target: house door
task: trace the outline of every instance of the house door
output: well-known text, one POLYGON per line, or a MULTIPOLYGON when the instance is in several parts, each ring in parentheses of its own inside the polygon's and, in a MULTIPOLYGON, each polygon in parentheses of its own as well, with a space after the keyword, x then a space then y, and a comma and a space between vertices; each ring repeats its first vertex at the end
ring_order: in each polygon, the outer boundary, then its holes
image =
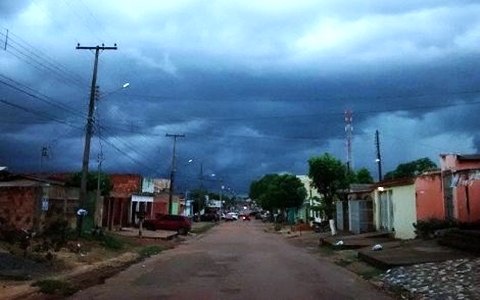
POLYGON ((392 191, 390 190, 388 191, 380 192, 379 196, 380 216, 380 229, 390 231, 394 230, 393 229, 393 210, 392 195, 392 191))

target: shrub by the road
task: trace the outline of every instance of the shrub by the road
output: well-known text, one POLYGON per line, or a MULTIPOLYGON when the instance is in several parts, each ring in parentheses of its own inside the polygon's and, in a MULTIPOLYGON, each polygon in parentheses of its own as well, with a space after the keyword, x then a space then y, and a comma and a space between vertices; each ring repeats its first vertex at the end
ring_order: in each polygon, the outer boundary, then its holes
POLYGON ((73 295, 77 290, 72 284, 66 281, 57 280, 51 279, 47 279, 45 280, 41 280, 36 282, 31 285, 34 286, 38 286, 41 292, 47 294, 54 294, 58 295, 65 296, 73 295))
POLYGON ((139 250, 140 257, 142 258, 146 258, 159 253, 163 251, 164 249, 164 248, 157 245, 152 245, 150 246, 146 246, 139 250))

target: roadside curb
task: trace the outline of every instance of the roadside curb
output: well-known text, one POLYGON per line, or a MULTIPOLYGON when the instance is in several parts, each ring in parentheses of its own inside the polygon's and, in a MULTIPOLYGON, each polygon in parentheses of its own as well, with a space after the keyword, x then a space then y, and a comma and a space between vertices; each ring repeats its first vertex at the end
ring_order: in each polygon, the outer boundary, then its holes
MULTIPOLYGON (((74 279, 74 278, 83 276, 91 272, 97 271, 104 268, 111 268, 113 269, 121 267, 127 267, 140 261, 141 258, 139 254, 134 252, 126 252, 114 258, 89 265, 80 266, 68 271, 52 276, 48 276, 42 279, 50 279, 68 281, 74 279)), ((35 280, 31 280, 15 286, 0 289, 1 295, 2 295, 1 299, 15 300, 24 299, 35 294, 40 293, 40 288, 32 286, 33 283, 41 279, 37 279, 35 280)))

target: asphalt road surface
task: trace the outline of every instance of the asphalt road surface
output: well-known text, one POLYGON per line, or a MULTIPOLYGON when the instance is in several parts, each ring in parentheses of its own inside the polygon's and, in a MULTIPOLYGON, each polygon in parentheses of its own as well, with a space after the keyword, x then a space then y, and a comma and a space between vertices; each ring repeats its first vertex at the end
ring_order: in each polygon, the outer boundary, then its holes
POLYGON ((390 298, 355 275, 319 256, 310 253, 305 249, 290 244, 281 235, 264 232, 265 225, 257 221, 245 222, 238 221, 220 224, 204 235, 190 240, 171 250, 162 253, 130 268, 111 278, 105 283, 77 293, 71 298, 78 299, 248 299, 387 299, 390 298))

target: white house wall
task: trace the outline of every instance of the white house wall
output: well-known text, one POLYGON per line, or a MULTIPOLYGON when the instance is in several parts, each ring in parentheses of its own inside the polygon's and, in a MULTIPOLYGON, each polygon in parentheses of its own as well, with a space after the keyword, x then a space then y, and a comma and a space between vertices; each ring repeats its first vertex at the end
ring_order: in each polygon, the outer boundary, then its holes
MULTIPOLYGON (((416 223, 416 214, 415 191, 415 186, 413 184, 402 186, 385 188, 384 192, 391 191, 391 202, 393 213, 393 224, 395 238, 402 239, 411 239, 415 238, 413 223, 416 223)), ((379 231, 381 226, 380 215, 380 207, 379 203, 380 199, 380 193, 377 189, 374 194, 374 218, 375 228, 379 231)))
POLYGON ((396 187, 392 188, 393 192, 392 197, 394 218, 395 238, 404 239, 411 239, 415 238, 415 234, 414 230, 413 223, 416 223, 416 210, 415 193, 415 189, 414 185, 404 186, 396 187))

